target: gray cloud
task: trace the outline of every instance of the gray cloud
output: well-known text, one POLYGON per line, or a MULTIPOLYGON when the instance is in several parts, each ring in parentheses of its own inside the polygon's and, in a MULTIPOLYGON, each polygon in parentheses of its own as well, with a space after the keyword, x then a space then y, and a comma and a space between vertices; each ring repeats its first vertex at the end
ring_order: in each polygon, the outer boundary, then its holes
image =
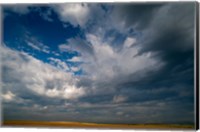
POLYGON ((159 8, 160 8, 165 4, 157 3, 150 3, 152 4, 144 3, 128 3, 130 4, 125 4, 117 5, 113 10, 113 14, 112 14, 114 19, 115 19, 119 22, 125 26, 123 27, 128 27, 128 28, 132 26, 137 29, 140 30, 147 28, 151 22, 151 20, 155 17, 155 13, 157 12, 159 8))
POLYGON ((59 45, 59 48, 61 52, 77 51, 83 55, 88 55, 86 56, 91 55, 92 57, 93 53, 93 48, 91 44, 84 40, 79 38, 70 38, 72 39, 68 39, 66 44, 63 44, 59 45))

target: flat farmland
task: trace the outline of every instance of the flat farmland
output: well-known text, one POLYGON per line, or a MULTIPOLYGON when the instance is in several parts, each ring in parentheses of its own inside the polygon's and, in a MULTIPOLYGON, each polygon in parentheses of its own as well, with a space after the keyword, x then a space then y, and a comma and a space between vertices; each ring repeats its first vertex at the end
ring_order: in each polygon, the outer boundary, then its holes
POLYGON ((59 122, 43 121, 3 121, 2 124, 2 126, 6 126, 21 127, 46 127, 69 128, 99 128, 106 129, 104 128, 119 129, 183 129, 185 130, 190 129, 194 129, 194 125, 188 125, 170 124, 105 124, 91 123, 73 122, 63 122, 57 121, 59 122))

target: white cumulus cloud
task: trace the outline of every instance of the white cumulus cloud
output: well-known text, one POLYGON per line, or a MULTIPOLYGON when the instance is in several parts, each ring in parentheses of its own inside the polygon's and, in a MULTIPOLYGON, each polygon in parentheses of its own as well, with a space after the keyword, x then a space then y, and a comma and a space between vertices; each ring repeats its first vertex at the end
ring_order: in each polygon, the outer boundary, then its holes
POLYGON ((58 14, 61 20, 62 21, 64 22, 68 22, 75 26, 81 26, 81 27, 85 25, 89 18, 90 9, 87 4, 83 3, 66 3, 68 4, 64 4, 54 5, 53 8, 58 14))
POLYGON ((128 48, 131 47, 135 42, 136 44, 136 39, 135 38, 127 37, 124 43, 124 47, 128 48))
POLYGON ((5 92, 7 93, 2 94, 2 97, 4 101, 12 101, 15 97, 15 95, 10 91, 5 92))
MULTIPOLYGON (((64 72, 53 66, 36 59, 26 53, 13 50, 3 47, 1 48, 2 62, 2 67, 5 69, 9 69, 9 71, 4 71, 3 78, 4 78, 3 85, 3 89, 6 89, 18 91, 19 92, 24 90, 22 89, 27 89, 32 91, 32 92, 41 96, 47 97, 51 97, 67 99, 76 99, 86 94, 82 87, 76 87, 76 83, 77 79, 72 77, 72 74, 68 72, 64 72), (21 87, 16 87, 19 86, 21 87)), ((3 96, 5 99, 10 100, 14 97, 14 95, 10 93, 5 93, 3 96)))
MULTIPOLYGON (((113 47, 110 46, 110 43, 105 41, 100 37, 96 35, 92 34, 88 34, 86 35, 87 41, 91 43, 94 51, 94 59, 92 58, 86 57, 82 57, 83 62, 84 61, 91 62, 84 65, 83 63, 83 70, 84 70, 88 73, 93 73, 89 75, 91 75, 93 79, 97 80, 95 81, 113 79, 117 77, 128 76, 128 75, 136 73, 142 71, 142 73, 145 72, 159 69, 163 64, 162 62, 157 59, 150 56, 148 55, 154 53, 146 53, 139 55, 137 55, 138 51, 140 47, 136 46, 127 48, 123 48, 119 51, 115 51, 113 47)), ((132 44, 136 43, 136 40, 133 38, 127 38, 124 43, 129 46, 132 44)))

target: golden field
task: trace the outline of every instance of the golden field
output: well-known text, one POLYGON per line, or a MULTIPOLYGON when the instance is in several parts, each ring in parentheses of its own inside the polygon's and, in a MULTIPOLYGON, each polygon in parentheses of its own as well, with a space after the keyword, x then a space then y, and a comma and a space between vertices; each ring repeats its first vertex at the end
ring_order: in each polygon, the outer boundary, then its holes
POLYGON ((61 122, 41 121, 3 121, 2 124, 4 126, 13 126, 30 127, 52 127, 69 128, 103 128, 120 129, 194 129, 194 126, 192 125, 184 125, 166 124, 103 124, 91 123, 73 122, 61 122))

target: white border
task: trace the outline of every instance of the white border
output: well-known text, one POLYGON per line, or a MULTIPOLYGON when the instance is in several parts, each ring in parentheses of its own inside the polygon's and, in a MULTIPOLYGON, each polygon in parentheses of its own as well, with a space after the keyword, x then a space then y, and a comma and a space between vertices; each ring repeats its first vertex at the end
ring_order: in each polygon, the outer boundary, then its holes
POLYGON ((177 2, 192 1, 196 1, 194 0, 70 0, 72 1, 68 0, 70 1, 64 0, 36 0, 32 1, 28 0, 16 0, 18 1, 14 0, 1 0, 0 3, 1 4, 8 4, 23 3, 62 3, 66 2, 64 3, 79 2, 177 2))

